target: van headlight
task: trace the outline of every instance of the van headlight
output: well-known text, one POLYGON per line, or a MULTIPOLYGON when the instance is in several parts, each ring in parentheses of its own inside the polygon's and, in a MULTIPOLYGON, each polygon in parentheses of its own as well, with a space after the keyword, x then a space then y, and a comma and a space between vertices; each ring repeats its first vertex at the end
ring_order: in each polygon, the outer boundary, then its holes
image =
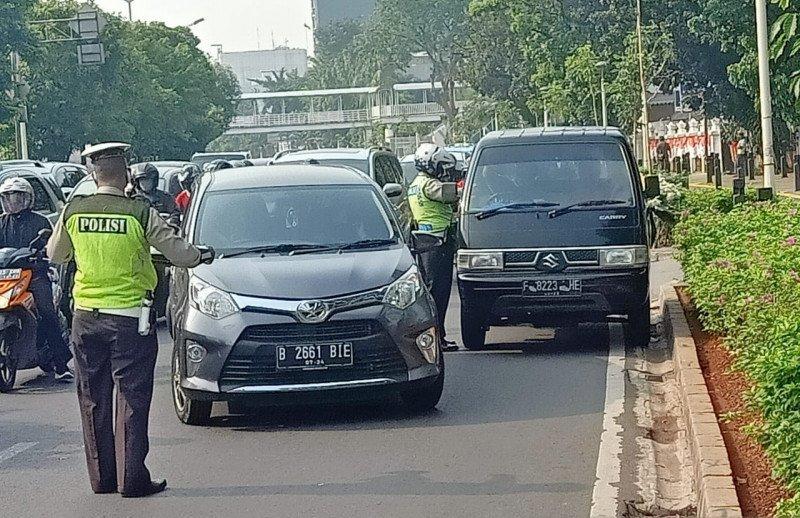
POLYGON ((459 251, 457 257, 457 266, 459 270, 502 270, 504 265, 502 252, 481 252, 459 251))
POLYGON ((641 246, 640 247, 605 249, 599 251, 600 266, 610 267, 625 266, 635 266, 646 265, 649 260, 648 251, 647 247, 641 246))
POLYGON ((408 308, 416 302, 418 294, 422 291, 423 282, 417 266, 412 266, 408 271, 386 288, 382 303, 390 305, 402 310, 408 308))
POLYGON ((214 319, 221 319, 238 312, 239 308, 229 294, 195 277, 191 277, 189 291, 190 301, 195 308, 202 313, 214 319))

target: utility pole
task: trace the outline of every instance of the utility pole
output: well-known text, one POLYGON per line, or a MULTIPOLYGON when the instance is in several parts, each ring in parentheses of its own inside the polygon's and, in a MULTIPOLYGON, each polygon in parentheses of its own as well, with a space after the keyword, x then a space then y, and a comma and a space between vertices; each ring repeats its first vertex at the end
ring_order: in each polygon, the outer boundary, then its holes
POLYGON ((772 181, 775 170, 775 158, 773 145, 772 104, 770 77, 770 66, 769 61, 770 57, 768 43, 768 28, 766 0, 755 0, 758 48, 760 100, 763 159, 764 188, 772 188, 772 181))
POLYGON ((602 116, 602 123, 603 127, 608 127, 608 112, 606 90, 604 75, 605 66, 608 65, 608 61, 602 61, 598 63, 597 62, 596 67, 600 69, 601 83, 601 94, 602 116))
POLYGON ((128 3, 129 21, 133 22, 132 11, 132 4, 133 0, 123 0, 128 3))
POLYGON ((637 18, 636 22, 639 68, 640 82, 642 101, 642 136, 643 152, 644 158, 643 162, 646 169, 651 172, 652 166, 650 152, 649 112, 648 106, 647 81, 645 74, 644 57, 644 47, 642 27, 643 23, 642 10, 642 4, 641 0, 637 0, 636 4, 637 8, 637 18))
POLYGON ((12 51, 10 56, 11 62, 12 83, 13 99, 21 105, 15 118, 15 129, 17 145, 17 156, 21 159, 25 160, 29 159, 29 154, 27 128, 28 114, 26 102, 26 98, 29 88, 21 72, 20 67, 21 57, 17 51, 12 51))

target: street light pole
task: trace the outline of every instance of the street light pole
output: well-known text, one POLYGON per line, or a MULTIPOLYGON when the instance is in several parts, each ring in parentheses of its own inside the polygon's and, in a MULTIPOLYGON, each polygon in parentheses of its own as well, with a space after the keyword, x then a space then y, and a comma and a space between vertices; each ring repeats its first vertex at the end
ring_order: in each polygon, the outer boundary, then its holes
POLYGON ((129 17, 129 21, 131 21, 133 20, 132 15, 132 4, 133 0, 124 0, 128 5, 129 17))
POLYGON ((642 124, 643 163, 648 172, 651 172, 650 138, 649 129, 649 115, 647 89, 647 80, 645 76, 644 57, 644 47, 642 29, 643 20, 642 19, 642 4, 641 0, 637 0, 636 5, 637 9, 636 18, 639 70, 642 101, 642 124))
POLYGON ((602 123, 603 127, 608 127, 608 112, 606 90, 605 82, 604 77, 604 72, 605 66, 609 63, 606 61, 601 61, 595 65, 600 69, 601 81, 601 93, 602 115, 602 123))
POLYGON ((772 180, 775 169, 775 160, 773 144, 772 106, 769 57, 767 9, 766 0, 755 0, 758 48, 760 100, 762 140, 762 148, 764 188, 772 188, 772 180))

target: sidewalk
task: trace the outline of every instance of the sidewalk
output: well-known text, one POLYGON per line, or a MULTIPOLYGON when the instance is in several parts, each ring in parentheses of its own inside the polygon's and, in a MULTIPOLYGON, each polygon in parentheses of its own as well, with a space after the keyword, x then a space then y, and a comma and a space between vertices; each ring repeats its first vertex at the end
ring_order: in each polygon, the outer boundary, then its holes
MULTIPOLYGON (((795 192, 795 180, 793 175, 784 178, 776 174, 773 178, 773 188, 778 192, 787 192, 791 193, 795 192)), ((707 179, 705 173, 695 173, 690 176, 690 184, 707 184, 707 179)), ((748 187, 763 187, 764 180, 762 176, 756 175, 753 181, 746 177, 746 183, 748 187)), ((729 174, 723 174, 722 179, 723 187, 732 188, 735 175, 729 174)), ((708 185, 713 185, 713 181, 708 185)))

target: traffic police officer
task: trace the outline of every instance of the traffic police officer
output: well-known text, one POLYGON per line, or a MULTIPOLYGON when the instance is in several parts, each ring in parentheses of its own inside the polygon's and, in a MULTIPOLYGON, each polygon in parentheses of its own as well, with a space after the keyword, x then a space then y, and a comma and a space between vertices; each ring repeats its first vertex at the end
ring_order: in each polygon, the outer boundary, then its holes
POLYGON ((423 275, 434 299, 444 344, 443 349, 449 351, 459 349, 457 345, 446 340, 445 321, 452 286, 453 264, 456 247, 453 222, 454 214, 454 206, 458 199, 456 184, 452 183, 457 161, 454 155, 433 144, 422 144, 415 154, 415 165, 419 173, 410 186, 408 192, 409 203, 419 231, 436 235, 443 240, 443 245, 420 255, 420 260, 423 275))
POLYGON ((164 491, 166 480, 153 481, 145 463, 149 448, 148 435, 148 419, 153 390, 154 371, 158 346, 154 328, 141 316, 149 314, 145 302, 156 285, 156 274, 151 257, 150 246, 154 247, 176 266, 191 267, 213 260, 213 250, 202 251, 177 236, 174 230, 145 202, 124 197, 127 178, 126 144, 108 143, 88 147, 82 155, 91 159, 94 167, 93 175, 98 187, 96 195, 76 198, 66 207, 47 246, 48 256, 56 263, 75 261, 77 270, 73 292, 75 305, 72 330, 79 399, 90 482, 95 493, 119 492, 125 497, 141 497, 164 491), (117 391, 116 404, 116 428, 114 422, 112 396, 115 386, 117 391))

